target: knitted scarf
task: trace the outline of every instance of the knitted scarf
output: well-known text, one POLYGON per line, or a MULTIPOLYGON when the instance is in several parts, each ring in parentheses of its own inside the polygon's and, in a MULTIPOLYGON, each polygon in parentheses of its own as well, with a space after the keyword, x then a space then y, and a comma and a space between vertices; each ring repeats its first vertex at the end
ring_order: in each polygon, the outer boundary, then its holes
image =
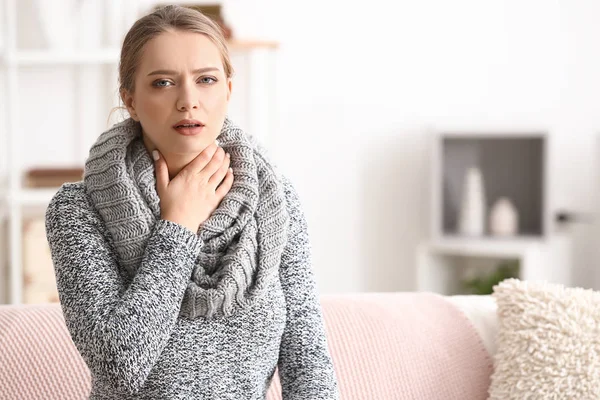
MULTIPOLYGON (((234 172, 233 186, 215 211, 200 227, 197 234, 202 243, 198 257, 183 298, 180 315, 192 319, 226 317, 247 306, 266 289, 271 281, 278 276, 278 267, 287 238, 289 216, 286 209, 282 184, 274 169, 264 157, 264 152, 257 142, 226 118, 218 139, 220 144, 231 156, 231 166, 234 172)), ((147 242, 160 215, 160 200, 157 193, 153 162, 142 140, 141 124, 130 118, 102 133, 93 146, 85 163, 84 182, 93 206, 99 213, 113 240, 119 263, 130 277, 134 276, 142 260, 147 242)))

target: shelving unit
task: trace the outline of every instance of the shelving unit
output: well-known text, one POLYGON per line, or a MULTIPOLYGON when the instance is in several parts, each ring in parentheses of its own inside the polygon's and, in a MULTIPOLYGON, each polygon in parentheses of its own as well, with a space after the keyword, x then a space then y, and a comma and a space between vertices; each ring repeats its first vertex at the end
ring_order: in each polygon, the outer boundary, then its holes
POLYGON ((571 278, 569 268, 562 268, 571 264, 570 253, 570 243, 564 238, 553 238, 548 240, 534 239, 514 239, 505 241, 486 238, 488 239, 444 239, 426 242, 420 245, 417 251, 417 266, 418 264, 417 282, 419 291, 430 291, 447 295, 463 294, 462 280, 466 270, 475 263, 482 265, 516 259, 519 263, 519 272, 517 278, 524 280, 536 280, 560 283, 568 285, 571 278))
MULTIPOLYGON (((17 0, 0 0, 0 70, 4 73, 4 89, 1 93, 5 95, 4 126, 0 124, 0 136, 2 156, 6 161, 5 179, 0 180, 0 228, 7 226, 9 230, 0 229, 0 273, 8 271, 9 279, 8 287, 0 276, 0 303, 3 303, 3 290, 9 294, 8 302, 12 304, 22 303, 23 267, 22 239, 24 218, 33 215, 42 216, 49 202, 59 188, 34 189, 23 186, 24 167, 21 156, 26 145, 22 132, 23 124, 16 120, 21 112, 18 97, 20 84, 19 74, 20 68, 31 67, 73 68, 76 75, 78 96, 84 96, 85 67, 106 66, 108 85, 112 82, 116 85, 116 71, 121 48, 113 47, 80 50, 38 49, 17 49, 17 0), (8 259, 4 255, 3 249, 8 252, 8 259)), ((267 143, 274 126, 273 114, 275 93, 272 77, 274 70, 275 53, 279 43, 270 41, 232 39, 228 44, 232 57, 243 56, 244 70, 250 78, 241 100, 244 104, 246 127, 251 132, 262 132, 261 139, 267 143)), ((152 2, 137 0, 123 0, 124 20, 122 36, 133 22, 142 15, 152 6, 152 2)), ((75 137, 77 156, 74 165, 79 165, 90 149, 84 137, 75 137)), ((86 134, 85 110, 72 113, 79 132, 86 134)), ((108 114, 109 109, 103 110, 108 114)))
MULTIPOLYGON (((18 304, 22 302, 23 273, 23 241, 24 218, 36 214, 42 216, 47 205, 58 188, 28 188, 23 186, 23 177, 24 169, 22 156, 26 143, 24 139, 23 123, 16 119, 21 115, 19 95, 19 74, 22 68, 34 67, 74 67, 78 81, 81 85, 84 77, 81 66, 115 65, 118 63, 119 52, 117 48, 84 49, 78 48, 68 49, 22 49, 17 47, 18 23, 18 2, 14 0, 1 0, 1 4, 3 20, 0 26, 5 28, 1 31, 3 47, 0 51, 0 65, 3 69, 6 89, 3 93, 5 97, 5 131, 3 137, 7 145, 1 147, 6 150, 4 156, 7 161, 7 179, 0 191, 2 197, 0 214, 3 225, 8 224, 8 232, 2 243, 2 249, 8 252, 8 259, 2 256, 2 261, 8 263, 1 268, 4 273, 7 269, 10 280, 8 289, 3 281, 2 284, 9 294, 9 303, 18 304)), ((133 14, 123 16, 131 22, 135 16, 136 9, 130 5, 125 9, 133 14)), ((85 127, 79 120, 79 126, 85 127)))
POLYGON ((549 136, 544 130, 523 129, 493 130, 458 130, 440 131, 433 133, 431 168, 431 223, 429 239, 420 244, 416 252, 417 278, 417 290, 453 294, 462 294, 461 282, 465 271, 476 265, 490 265, 516 259, 520 265, 518 279, 543 280, 566 284, 570 283, 571 248, 569 238, 554 234, 551 229, 552 217, 550 210, 548 173, 549 165, 547 152, 549 136), (458 233, 458 223, 465 172, 472 167, 478 167, 482 172, 485 197, 485 233, 479 237, 463 236, 458 233), (515 204, 519 213, 519 230, 515 236, 501 237, 491 235, 487 226, 491 206, 498 198, 508 196, 515 204))

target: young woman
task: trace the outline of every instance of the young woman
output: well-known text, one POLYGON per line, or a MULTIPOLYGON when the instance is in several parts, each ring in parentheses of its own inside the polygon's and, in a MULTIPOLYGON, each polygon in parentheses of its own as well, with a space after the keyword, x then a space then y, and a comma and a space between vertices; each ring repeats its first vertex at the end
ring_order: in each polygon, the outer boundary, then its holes
POLYGON ((89 151, 83 182, 62 185, 46 211, 46 225, 63 313, 73 340, 92 373, 91 399, 264 399, 277 366, 285 399, 338 399, 338 389, 326 338, 310 257, 310 248, 306 223, 297 194, 290 182, 273 168, 258 144, 226 116, 232 85, 232 69, 224 39, 217 25, 200 13, 184 7, 166 6, 136 21, 124 39, 119 69, 121 97, 130 117, 103 133, 89 151))

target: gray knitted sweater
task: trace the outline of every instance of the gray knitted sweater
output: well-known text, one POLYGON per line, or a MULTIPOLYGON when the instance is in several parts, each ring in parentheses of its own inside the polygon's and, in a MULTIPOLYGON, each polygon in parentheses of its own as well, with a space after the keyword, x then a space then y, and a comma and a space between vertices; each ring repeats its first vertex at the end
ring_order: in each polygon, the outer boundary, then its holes
POLYGON ((180 315, 180 309, 199 249, 198 236, 179 224, 160 219, 154 225, 137 272, 133 277, 119 264, 113 241, 100 215, 93 206, 83 182, 65 184, 53 198, 46 212, 46 229, 51 251, 63 314, 74 343, 91 371, 92 377, 91 399, 264 399, 277 366, 281 377, 283 400, 337 399, 339 395, 334 369, 328 349, 318 295, 311 265, 309 240, 306 223, 297 194, 288 180, 283 179, 289 222, 288 236, 276 277, 269 282, 269 288, 247 308, 229 317, 209 319, 203 318, 190 319, 180 315))

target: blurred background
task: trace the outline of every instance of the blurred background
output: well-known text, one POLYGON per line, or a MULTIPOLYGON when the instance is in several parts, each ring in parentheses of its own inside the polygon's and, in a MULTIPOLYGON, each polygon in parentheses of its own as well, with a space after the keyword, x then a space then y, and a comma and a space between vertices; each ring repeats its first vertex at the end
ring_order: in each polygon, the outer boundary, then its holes
MULTIPOLYGON (((500 0, 343 1, 203 0, 176 3, 201 8, 220 22, 228 37, 235 71, 230 116, 262 142, 279 168, 293 181, 302 199, 312 241, 313 268, 320 292, 429 291, 444 293, 489 293, 495 283, 510 276, 551 281, 589 288, 600 288, 598 219, 600 179, 599 47, 600 27, 596 22, 600 4, 594 1, 500 0)), ((48 201, 63 182, 79 180, 88 151, 96 136, 127 115, 110 111, 118 104, 116 75, 121 40, 134 21, 157 6, 171 3, 139 0, 0 0, 0 177, 0 303, 57 302, 52 265, 46 243, 43 216, 48 201)))

